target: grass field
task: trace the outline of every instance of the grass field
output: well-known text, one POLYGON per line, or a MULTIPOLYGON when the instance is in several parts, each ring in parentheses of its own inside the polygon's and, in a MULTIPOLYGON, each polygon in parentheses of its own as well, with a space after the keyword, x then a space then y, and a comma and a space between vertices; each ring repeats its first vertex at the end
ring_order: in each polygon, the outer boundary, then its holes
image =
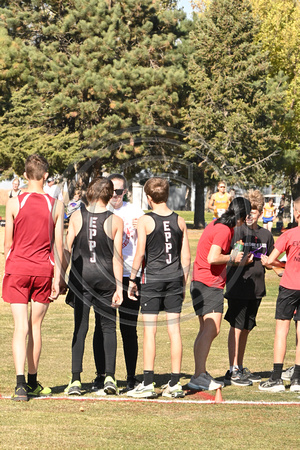
MULTIPOLYGON (((209 449, 261 449, 294 448, 298 445, 299 407, 300 403, 299 394, 289 392, 274 394, 260 392, 257 385, 242 388, 234 386, 223 388, 222 393, 225 403, 217 404, 206 402, 213 399, 214 391, 207 396, 200 393, 186 396, 183 400, 165 402, 160 396, 159 401, 128 401, 121 396, 101 399, 89 392, 95 371, 92 353, 93 316, 91 312, 90 331, 87 338, 82 379, 86 393, 79 400, 65 399, 63 391, 69 380, 71 364, 71 343, 73 328, 72 309, 64 303, 64 298, 60 297, 50 308, 43 325, 43 348, 39 371, 39 380, 44 384, 52 387, 55 399, 36 399, 23 404, 13 402, 8 398, 14 391, 15 377, 11 348, 13 325, 9 305, 0 302, 1 367, 0 372, 0 448, 63 449, 92 448, 119 449, 170 448, 174 449, 203 447, 209 449), (287 405, 276 405, 271 402, 287 402, 287 405), (240 405, 233 402, 245 402, 240 405)), ((275 325, 274 311, 279 279, 273 271, 267 271, 267 297, 263 300, 257 319, 258 325, 250 335, 245 362, 250 369, 267 378, 272 367, 274 329, 275 325)), ((183 361, 181 383, 185 384, 193 373, 193 344, 198 328, 188 293, 182 312, 183 361)), ((164 315, 160 315, 157 337, 156 373, 155 378, 158 393, 161 385, 168 381, 170 370, 169 344, 164 315)), ((208 361, 208 371, 217 378, 222 379, 228 367, 227 346, 228 323, 223 321, 220 336, 213 342, 208 361)), ((118 332, 117 378, 119 386, 124 385, 126 374, 120 336, 118 332)), ((291 327, 288 343, 285 367, 293 364, 295 353, 295 332, 291 327)), ((192 253, 194 256, 200 232, 196 230, 188 230, 192 253)), ((0 229, 0 266, 3 270, 3 229, 0 229)), ((142 351, 140 351, 137 371, 138 377, 142 377, 142 351)), ((138 329, 140 346, 142 350, 142 325, 140 321, 138 329)))

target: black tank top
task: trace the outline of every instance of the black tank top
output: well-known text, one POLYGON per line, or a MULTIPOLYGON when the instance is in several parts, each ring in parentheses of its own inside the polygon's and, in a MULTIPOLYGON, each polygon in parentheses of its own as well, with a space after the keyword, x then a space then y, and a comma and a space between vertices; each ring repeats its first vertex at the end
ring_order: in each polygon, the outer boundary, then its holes
POLYGON ((106 291, 115 290, 115 280, 113 270, 113 240, 108 237, 103 228, 104 223, 109 216, 113 214, 109 210, 101 213, 93 213, 88 211, 83 203, 81 204, 82 226, 74 241, 72 257, 72 264, 70 276, 70 280, 79 290, 91 288, 106 291))
POLYGON ((168 216, 161 216, 153 212, 146 214, 151 216, 155 222, 155 229, 147 236, 146 243, 145 267, 144 274, 145 282, 151 281, 156 279, 165 281, 174 280, 179 280, 183 273, 181 263, 181 253, 183 233, 178 224, 178 216, 174 211, 168 216))

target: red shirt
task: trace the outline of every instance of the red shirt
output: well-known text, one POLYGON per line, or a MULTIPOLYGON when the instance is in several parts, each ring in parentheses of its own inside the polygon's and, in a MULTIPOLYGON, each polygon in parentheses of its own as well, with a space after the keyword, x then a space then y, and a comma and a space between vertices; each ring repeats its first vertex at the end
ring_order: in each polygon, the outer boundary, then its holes
POLYGON ((52 211, 55 200, 47 194, 25 193, 18 196, 19 206, 19 211, 14 221, 14 228, 13 243, 6 260, 5 271, 6 274, 28 275, 33 276, 53 277, 54 259, 52 246, 54 233, 54 222, 52 216, 52 211))
POLYGON ((216 225, 214 220, 205 229, 198 243, 196 257, 193 269, 193 280, 202 282, 204 284, 210 287, 214 287, 223 289, 226 281, 226 264, 212 265, 208 263, 207 258, 212 245, 216 245, 222 248, 222 254, 228 254, 230 249, 231 241, 233 236, 234 230, 225 225, 218 223, 216 225))
POLYGON ((277 240, 275 244, 275 248, 281 253, 286 251, 287 260, 284 272, 280 282, 280 285, 286 288, 296 290, 300 290, 300 228, 299 226, 284 232, 277 240))

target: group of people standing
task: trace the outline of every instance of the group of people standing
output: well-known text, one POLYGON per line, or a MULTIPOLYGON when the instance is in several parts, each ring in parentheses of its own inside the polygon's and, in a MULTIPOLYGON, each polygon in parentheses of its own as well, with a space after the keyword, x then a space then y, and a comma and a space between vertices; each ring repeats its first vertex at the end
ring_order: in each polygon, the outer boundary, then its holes
MULTIPOLYGON (((165 311, 171 347, 171 376, 167 384, 162 387, 162 396, 177 398, 184 397, 185 393, 180 383, 182 344, 180 329, 180 315, 190 268, 190 252, 186 225, 183 219, 168 208, 169 183, 164 178, 152 177, 145 184, 144 189, 151 212, 146 214, 141 209, 123 200, 127 190, 126 179, 120 174, 96 178, 89 184, 86 196, 88 202, 71 214, 63 256, 63 203, 43 191, 43 186, 48 176, 48 162, 40 155, 32 155, 26 160, 25 169, 28 191, 8 202, 6 212, 5 249, 6 263, 3 285, 3 300, 11 304, 15 327, 13 338, 13 353, 17 379, 13 400, 21 401, 33 396, 51 395, 51 388, 44 388, 36 379, 41 346, 41 325, 50 302, 66 289, 63 278, 69 263, 71 264, 68 286, 67 302, 74 307, 74 330, 72 344, 72 377, 65 391, 69 396, 82 394, 81 375, 85 340, 89 325, 90 308, 94 308, 95 322, 93 345, 96 373, 92 389, 97 393, 114 394, 119 392, 115 378, 116 356, 116 319, 118 310, 127 374, 127 383, 122 392, 133 398, 154 398, 158 395, 154 388, 155 339, 159 311, 165 311), (140 309, 144 326, 143 354, 144 364, 144 375, 142 383, 136 379, 136 366, 138 353, 137 324, 140 309), (26 353, 28 365, 28 377, 26 383, 25 374, 26 353), (30 303, 30 316, 28 321, 27 312, 30 303)), ((281 349, 274 356, 274 371, 269 381, 260 383, 260 389, 279 391, 284 353, 281 337, 288 329, 291 308, 298 311, 300 300, 300 291, 294 273, 298 266, 300 247, 299 227, 287 232, 274 244, 271 233, 258 226, 257 221, 262 212, 263 198, 259 191, 252 191, 247 198, 239 197, 233 199, 220 215, 206 227, 199 241, 192 275, 191 292, 194 309, 199 321, 199 331, 194 344, 195 373, 188 384, 189 389, 215 389, 224 386, 207 372, 206 363, 212 342, 220 330, 224 299, 223 290, 227 279, 226 294, 229 307, 225 317, 231 325, 228 342, 230 366, 223 383, 246 386, 261 379, 242 365, 249 332, 254 328, 256 315, 262 298, 265 294, 264 271, 273 265, 282 266, 277 257, 283 251, 287 252, 287 267, 281 281, 284 292, 280 294, 280 306, 276 312, 276 321, 285 322, 285 327, 277 326, 281 349), (293 287, 288 283, 294 278, 293 287)), ((300 356, 298 348, 291 390, 300 391, 300 356)), ((294 202, 295 219, 300 226, 300 198, 294 202)))

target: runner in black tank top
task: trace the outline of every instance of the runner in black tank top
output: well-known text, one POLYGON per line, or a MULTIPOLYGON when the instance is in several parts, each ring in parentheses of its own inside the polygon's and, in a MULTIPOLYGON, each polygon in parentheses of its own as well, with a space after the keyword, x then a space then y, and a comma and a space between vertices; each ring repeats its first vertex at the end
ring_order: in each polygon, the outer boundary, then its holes
POLYGON ((114 378, 116 357, 116 307, 122 303, 122 286, 116 280, 122 280, 123 273, 122 246, 123 223, 121 219, 107 210, 106 206, 113 193, 113 185, 111 181, 105 178, 97 178, 92 181, 87 189, 88 209, 83 204, 80 210, 73 213, 70 220, 67 238, 68 253, 72 250, 72 263, 69 281, 69 286, 74 298, 74 329, 72 345, 72 379, 65 391, 68 395, 81 394, 81 375, 85 340, 89 325, 89 319, 90 307, 93 306, 95 313, 95 330, 93 344, 97 373, 103 375, 105 394, 117 394, 117 386, 114 378), (99 342, 96 337, 100 335, 104 339, 99 342))
POLYGON ((73 246, 72 263, 70 276, 70 280, 81 292, 83 288, 88 290, 97 289, 108 291, 114 290, 116 285, 113 270, 112 257, 113 259, 113 240, 107 236, 103 228, 105 220, 113 214, 109 211, 98 213, 93 213, 88 211, 83 203, 80 208, 82 219, 82 225, 81 229, 75 238, 73 246))
POLYGON ((148 215, 152 217, 155 223, 155 229, 147 236, 146 245, 146 253, 145 258, 146 268, 144 273, 143 282, 146 283, 157 279, 166 281, 179 279, 183 274, 180 257, 181 252, 183 232, 178 225, 178 216, 174 211, 168 216, 161 216, 153 212, 149 212, 148 215))

